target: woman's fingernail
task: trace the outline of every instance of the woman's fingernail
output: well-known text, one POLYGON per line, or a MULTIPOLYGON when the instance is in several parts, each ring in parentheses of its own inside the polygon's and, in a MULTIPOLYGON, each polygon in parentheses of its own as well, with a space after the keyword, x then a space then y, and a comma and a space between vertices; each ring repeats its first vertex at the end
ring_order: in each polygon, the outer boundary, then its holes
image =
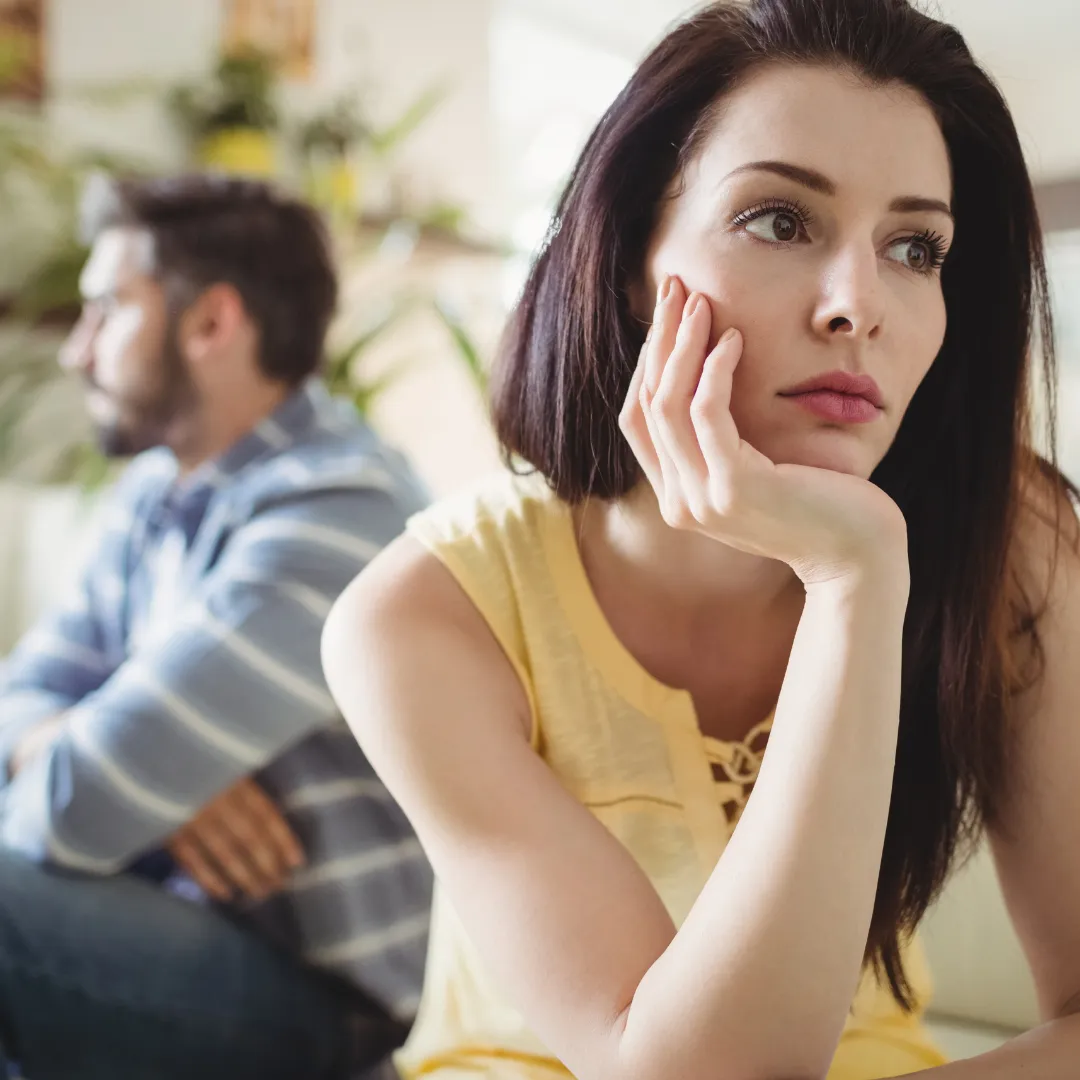
POLYGON ((735 328, 732 327, 725 331, 720 340, 719 344, 725 344, 733 340, 738 332, 735 328))
POLYGON ((683 318, 687 319, 696 314, 701 302, 701 298, 700 294, 691 294, 684 307, 683 318))

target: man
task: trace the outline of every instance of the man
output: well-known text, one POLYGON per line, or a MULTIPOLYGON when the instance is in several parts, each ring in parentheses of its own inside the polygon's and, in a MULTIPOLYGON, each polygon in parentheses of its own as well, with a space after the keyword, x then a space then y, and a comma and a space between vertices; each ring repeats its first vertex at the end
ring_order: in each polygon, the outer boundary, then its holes
POLYGON ((418 1002, 432 880, 414 836, 343 725, 324 684, 319 659, 320 628, 334 598, 423 502, 403 462, 314 378, 338 290, 326 240, 311 210, 255 182, 191 177, 174 180, 113 183, 98 192, 90 222, 94 243, 81 279, 85 311, 63 349, 62 362, 85 379, 89 411, 108 454, 137 455, 116 487, 98 546, 75 596, 19 643, 0 681, 0 1046, 31 1080, 109 1078, 331 1078, 375 1062, 400 1041, 418 1002))

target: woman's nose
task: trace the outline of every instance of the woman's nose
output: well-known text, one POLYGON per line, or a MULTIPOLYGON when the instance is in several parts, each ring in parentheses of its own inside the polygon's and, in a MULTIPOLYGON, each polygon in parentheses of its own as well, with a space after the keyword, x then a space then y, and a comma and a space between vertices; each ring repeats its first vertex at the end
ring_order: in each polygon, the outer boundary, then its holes
POLYGON ((814 329, 821 337, 871 340, 880 334, 884 319, 882 288, 877 253, 872 248, 851 246, 839 252, 827 267, 813 319, 814 329))

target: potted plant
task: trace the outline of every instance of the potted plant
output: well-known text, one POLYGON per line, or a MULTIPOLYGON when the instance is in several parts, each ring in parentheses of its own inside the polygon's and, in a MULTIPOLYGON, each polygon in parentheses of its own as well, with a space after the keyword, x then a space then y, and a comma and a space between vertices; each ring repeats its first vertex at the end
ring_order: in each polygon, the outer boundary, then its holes
POLYGON ((361 114, 356 97, 345 96, 338 99, 324 112, 311 116, 299 126, 296 139, 303 170, 305 194, 311 202, 335 218, 344 217, 357 210, 360 199, 360 172, 359 153, 372 136, 373 132, 361 114))
POLYGON ((434 86, 423 92, 388 126, 379 129, 370 123, 362 110, 358 91, 341 95, 323 111, 311 115, 296 128, 294 141, 301 163, 305 195, 311 201, 338 223, 345 222, 362 210, 370 212, 373 206, 361 204, 377 201, 378 178, 387 171, 398 148, 424 121, 439 103, 444 95, 442 87, 434 86))
POLYGON ((234 174, 270 176, 277 170, 275 137, 281 122, 275 93, 277 78, 274 61, 270 56, 252 49, 245 49, 221 57, 208 81, 200 85, 183 85, 173 90, 169 99, 171 111, 188 136, 197 159, 203 166, 234 174))

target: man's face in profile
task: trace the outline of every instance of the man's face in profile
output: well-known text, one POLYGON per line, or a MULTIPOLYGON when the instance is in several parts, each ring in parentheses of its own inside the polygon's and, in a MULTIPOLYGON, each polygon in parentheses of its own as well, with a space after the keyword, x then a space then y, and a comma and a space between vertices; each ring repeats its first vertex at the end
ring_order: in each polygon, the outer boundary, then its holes
POLYGON ((193 394, 178 338, 176 317, 170 317, 164 289, 153 273, 153 242, 149 234, 136 228, 120 227, 107 229, 97 238, 80 279, 83 312, 60 352, 60 365, 81 375, 87 388, 87 405, 102 451, 109 456, 128 456, 166 442, 170 426, 191 407, 193 394))

